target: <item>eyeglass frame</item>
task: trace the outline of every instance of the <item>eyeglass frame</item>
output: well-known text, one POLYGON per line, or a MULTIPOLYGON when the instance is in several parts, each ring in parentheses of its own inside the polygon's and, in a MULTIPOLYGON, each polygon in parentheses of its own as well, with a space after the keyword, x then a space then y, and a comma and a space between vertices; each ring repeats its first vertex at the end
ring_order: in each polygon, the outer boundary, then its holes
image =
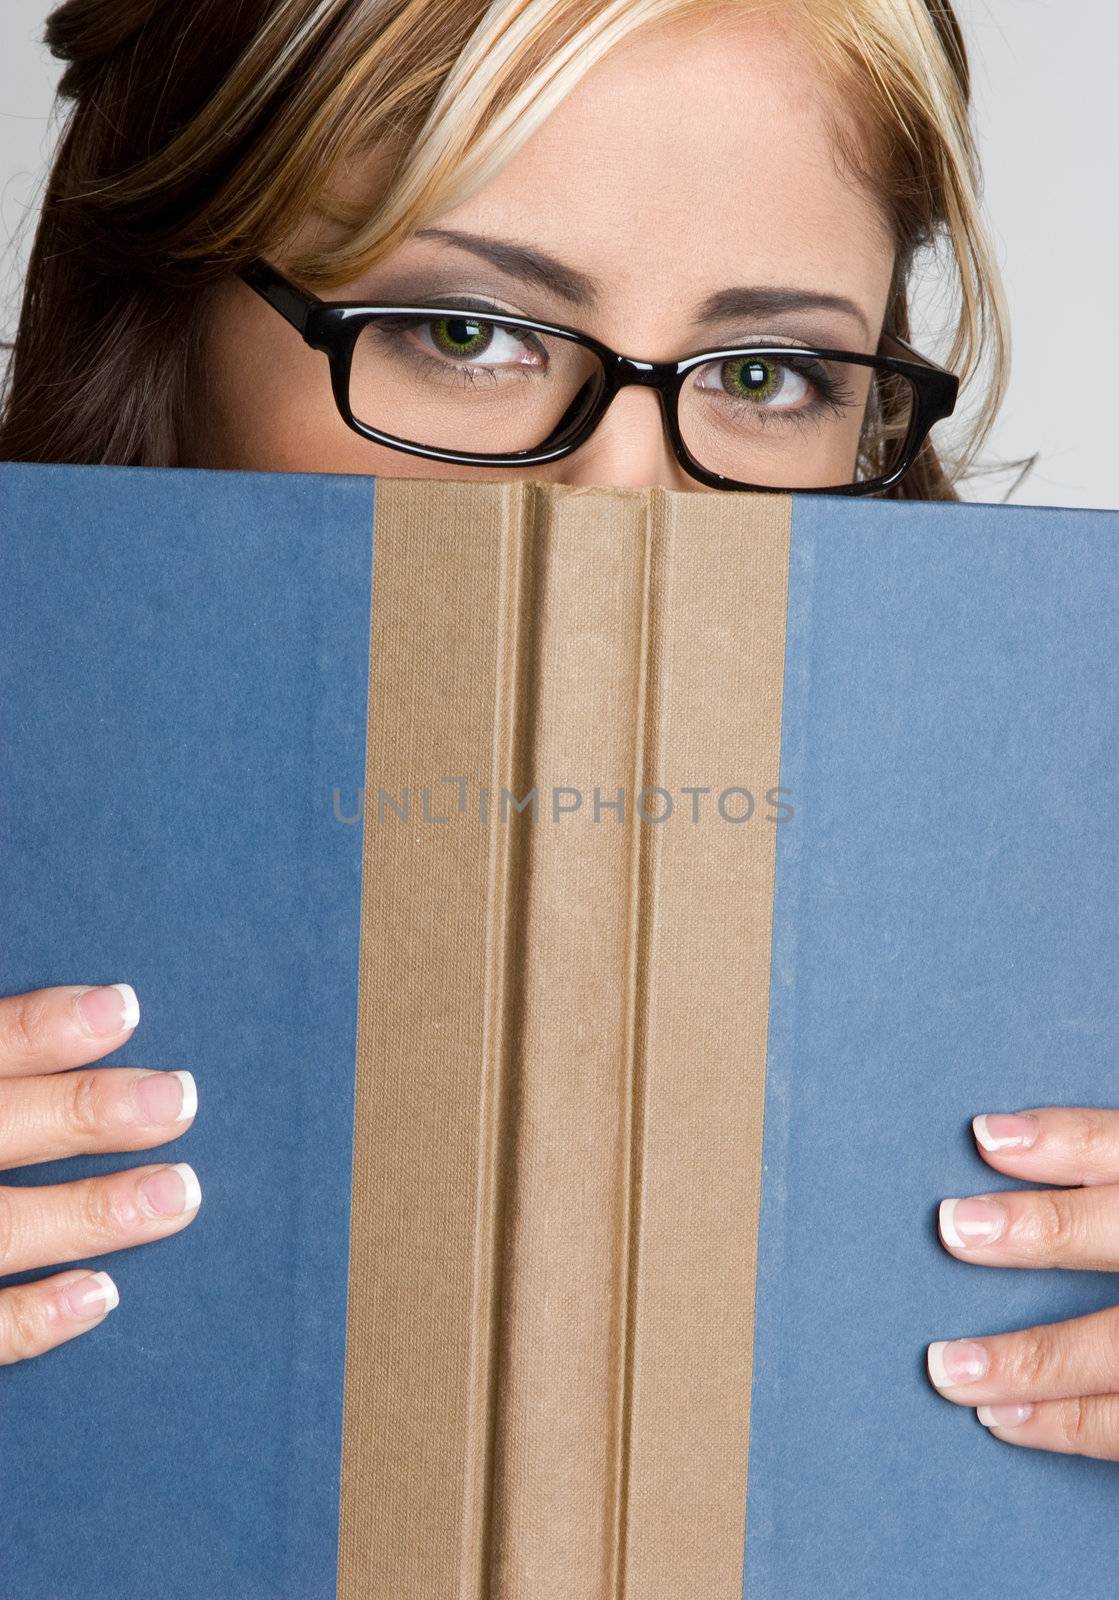
POLYGON ((590 437, 620 389, 633 385, 651 387, 658 392, 666 434, 678 464, 692 477, 711 488, 749 492, 867 495, 881 493, 898 483, 912 467, 933 425, 954 412, 961 380, 896 336, 883 334, 876 355, 798 344, 751 343, 696 352, 674 361, 650 362, 622 355, 585 331, 521 316, 453 306, 425 306, 325 300, 297 286, 263 258, 255 258, 238 270, 238 276, 291 324, 310 347, 328 355, 333 396, 341 417, 352 430, 373 442, 423 458, 463 465, 522 466, 543 464, 570 455, 590 437), (350 404, 350 374, 354 349, 364 327, 381 315, 456 316, 563 338, 590 350, 600 361, 605 381, 593 405, 563 444, 496 455, 448 450, 400 439, 356 418, 350 404), (679 428, 678 395, 689 372, 709 362, 744 355, 797 357, 809 360, 842 361, 893 372, 909 380, 916 398, 898 465, 876 479, 823 488, 786 489, 740 481, 709 471, 690 455, 679 428))

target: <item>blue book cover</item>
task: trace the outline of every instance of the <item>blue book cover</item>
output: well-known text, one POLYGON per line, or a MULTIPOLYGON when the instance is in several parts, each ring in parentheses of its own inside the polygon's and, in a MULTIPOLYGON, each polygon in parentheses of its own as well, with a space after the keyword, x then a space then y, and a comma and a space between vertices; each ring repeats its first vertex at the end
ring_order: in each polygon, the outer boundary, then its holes
POLYGON ((0 1290, 79 1263, 112 1274, 121 1304, 90 1332, 0 1370, 0 1597, 196 1600, 528 1600, 997 1600, 1111 1600, 1119 1567, 1119 1463, 1010 1446, 929 1385, 927 1345, 1075 1318, 1119 1303, 1117 1274, 986 1267, 954 1259, 936 1236, 939 1200, 1020 1187, 980 1159, 970 1125, 977 1113, 1049 1105, 1118 1106, 1119 512, 377 480, 364 476, 0 465, 1 995, 62 983, 132 983, 141 1025, 102 1065, 193 1071, 200 1105, 186 1134, 154 1149, 37 1162, 0 1173, 0 1187, 45 1186, 162 1162, 190 1162, 204 1193, 196 1220, 170 1238, 0 1276, 0 1290))

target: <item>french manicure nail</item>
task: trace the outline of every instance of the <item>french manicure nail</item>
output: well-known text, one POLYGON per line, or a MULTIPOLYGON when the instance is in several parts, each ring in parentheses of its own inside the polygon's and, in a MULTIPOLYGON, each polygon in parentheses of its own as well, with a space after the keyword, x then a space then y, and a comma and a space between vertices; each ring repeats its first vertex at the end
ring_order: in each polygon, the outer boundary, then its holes
POLYGON ((988 1197, 947 1198, 941 1202, 939 1210, 939 1227, 945 1242, 956 1248, 967 1248, 991 1243, 1003 1234, 1007 1221, 1007 1213, 1000 1203, 988 1197))
POLYGON ((120 983, 90 988, 77 998, 76 1006, 84 1027, 88 1033, 100 1037, 111 1035, 136 1026, 140 1015, 138 999, 131 985, 120 983))
POLYGON ((986 1427, 1004 1427, 1011 1428, 1019 1425, 1025 1421, 1033 1414, 1034 1406, 1028 1403, 1024 1404, 983 1405, 978 1407, 976 1414, 979 1421, 986 1427))
POLYGON ((983 1346, 973 1341, 936 1341, 929 1345, 927 1353, 927 1363, 929 1376, 934 1386, 940 1389, 977 1381, 985 1375, 988 1367, 987 1352, 983 1346))
POLYGON ((119 1304, 119 1294, 113 1281, 107 1273, 100 1271, 78 1279, 64 1286, 61 1295, 64 1307, 70 1315, 79 1320, 88 1320, 114 1308, 119 1304))
POLYGON ((180 1070, 172 1072, 156 1071, 134 1079, 130 1083, 130 1097, 141 1118, 150 1123, 170 1123, 189 1120, 197 1111, 197 1089, 192 1073, 180 1070))
POLYGON ((1035 1143, 1040 1129, 1038 1118, 1030 1113, 1020 1114, 985 1114, 974 1117, 972 1124, 976 1139, 985 1150, 992 1151, 1007 1149, 1027 1149, 1035 1143))
POLYGON ((200 1184, 191 1166, 184 1162, 148 1174, 138 1187, 148 1209, 159 1217, 177 1216, 197 1208, 201 1199, 200 1184))

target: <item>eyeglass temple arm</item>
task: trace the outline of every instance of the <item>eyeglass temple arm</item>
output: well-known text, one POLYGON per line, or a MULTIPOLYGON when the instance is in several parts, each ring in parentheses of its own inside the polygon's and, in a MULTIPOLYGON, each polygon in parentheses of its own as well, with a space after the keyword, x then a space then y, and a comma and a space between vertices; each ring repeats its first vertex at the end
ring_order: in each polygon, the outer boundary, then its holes
POLYGON ((937 364, 915 349, 905 341, 893 335, 883 334, 880 343, 880 353, 910 361, 946 376, 953 376, 948 369, 937 364))
POLYGON ((317 298, 301 290, 265 261, 258 257, 239 270, 239 276, 271 305, 306 338, 311 313, 318 303, 317 298))

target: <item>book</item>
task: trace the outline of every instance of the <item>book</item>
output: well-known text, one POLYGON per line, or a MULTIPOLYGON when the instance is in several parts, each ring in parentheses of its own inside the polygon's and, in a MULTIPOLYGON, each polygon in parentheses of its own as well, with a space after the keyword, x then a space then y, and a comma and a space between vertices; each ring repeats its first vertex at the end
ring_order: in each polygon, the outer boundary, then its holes
MULTIPOLYGON (((263 1600, 819 1600, 1110 1598, 1119 1554, 1119 1465, 1010 1447, 931 1389, 924 1367, 929 1342, 1062 1320, 1117 1303, 1119 1274, 984 1268, 954 1260, 935 1234, 940 1198, 1017 1187, 979 1159, 969 1121, 983 1110, 1116 1103, 1119 512, 350 476, 7 464, 0 468, 0 591, 4 596, 0 994, 65 982, 132 982, 142 1018, 130 1042, 98 1063, 193 1071, 199 1112, 183 1137, 145 1151, 72 1157, 0 1172, 0 1185, 43 1185, 164 1161, 190 1161, 204 1192, 196 1220, 170 1238, 86 1260, 114 1277, 122 1302, 96 1329, 0 1372, 0 1595, 263 1600)), ((0 1277, 6 1287, 84 1260, 0 1277)))

